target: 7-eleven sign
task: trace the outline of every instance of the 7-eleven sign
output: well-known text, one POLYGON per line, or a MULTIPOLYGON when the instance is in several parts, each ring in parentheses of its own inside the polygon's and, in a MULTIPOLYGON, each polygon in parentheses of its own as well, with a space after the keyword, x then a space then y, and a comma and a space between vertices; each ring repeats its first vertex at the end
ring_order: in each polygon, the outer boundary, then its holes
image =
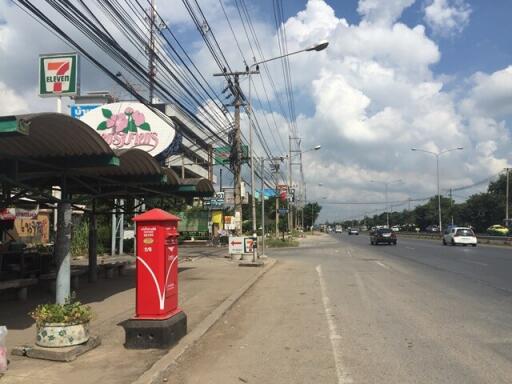
POLYGON ((39 58, 39 96, 70 96, 78 94, 78 56, 75 52, 69 54, 41 55, 39 58))

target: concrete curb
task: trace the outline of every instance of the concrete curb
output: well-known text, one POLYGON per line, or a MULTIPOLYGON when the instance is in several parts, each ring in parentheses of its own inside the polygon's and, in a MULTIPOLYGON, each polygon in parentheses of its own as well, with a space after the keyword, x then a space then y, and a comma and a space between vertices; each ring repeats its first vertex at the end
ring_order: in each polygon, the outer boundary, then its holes
POLYGON ((269 259, 262 270, 245 284, 239 288, 225 300, 215 309, 176 345, 157 361, 145 372, 131 384, 158 384, 163 383, 165 378, 170 374, 171 370, 175 367, 177 359, 181 356, 201 338, 241 297, 246 292, 267 272, 276 264, 276 259, 269 259))

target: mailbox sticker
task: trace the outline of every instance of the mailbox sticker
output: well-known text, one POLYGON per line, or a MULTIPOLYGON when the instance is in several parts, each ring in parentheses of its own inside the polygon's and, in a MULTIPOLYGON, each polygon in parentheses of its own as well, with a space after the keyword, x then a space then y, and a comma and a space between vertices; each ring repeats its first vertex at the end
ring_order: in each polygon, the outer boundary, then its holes
POLYGON ((150 237, 152 238, 144 238, 143 243, 146 244, 153 244, 154 240, 154 238, 150 237))
POLYGON ((154 272, 144 259, 138 256, 137 255, 137 260, 147 269, 151 276, 154 283, 159 301, 160 310, 163 310, 165 306, 166 288, 169 289, 169 281, 170 273, 174 263, 177 261, 178 257, 176 255, 169 266, 166 274, 166 278, 162 290, 160 287, 157 280, 156 276, 154 272))

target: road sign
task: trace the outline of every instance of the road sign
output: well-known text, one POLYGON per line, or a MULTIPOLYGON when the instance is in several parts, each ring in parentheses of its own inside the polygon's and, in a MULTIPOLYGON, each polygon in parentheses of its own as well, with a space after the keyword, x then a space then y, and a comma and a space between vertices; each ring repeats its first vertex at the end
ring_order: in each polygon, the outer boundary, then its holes
POLYGON ((74 104, 70 106, 70 115, 74 118, 80 118, 88 112, 100 106, 100 104, 74 104))
POLYGON ((244 253, 247 253, 252 254, 257 246, 257 242, 255 238, 250 237, 246 237, 245 239, 244 237, 244 253))
MULTIPOLYGON (((213 148, 215 164, 220 165, 230 164, 229 163, 229 159, 231 151, 231 146, 224 146, 220 147, 217 147, 213 148)), ((242 151, 241 158, 242 156, 242 161, 246 161, 249 157, 248 145, 242 145, 241 147, 242 151)))
POLYGON ((282 215, 286 215, 288 213, 288 209, 286 208, 280 208, 279 210, 279 214, 282 215))
POLYGON ((211 197, 207 197, 203 198, 203 204, 205 208, 214 209, 222 209, 224 206, 224 200, 223 198, 211 197))
POLYGON ((232 254, 243 254, 244 252, 244 237, 229 237, 229 253, 232 254))

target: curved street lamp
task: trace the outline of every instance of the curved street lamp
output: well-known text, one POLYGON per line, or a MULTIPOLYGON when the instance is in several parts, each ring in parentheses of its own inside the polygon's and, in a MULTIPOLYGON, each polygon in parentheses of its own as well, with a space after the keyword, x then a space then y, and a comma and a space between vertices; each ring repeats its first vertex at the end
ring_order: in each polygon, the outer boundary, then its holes
POLYGON ((441 202, 440 189, 439 166, 439 157, 444 154, 450 152, 458 150, 463 150, 463 147, 457 147, 445 150, 439 152, 435 152, 417 148, 411 148, 411 151, 416 151, 425 153, 430 154, 436 157, 436 164, 437 184, 438 206, 439 231, 442 233, 442 223, 441 202))
MULTIPOLYGON (((265 63, 304 52, 316 51, 317 52, 326 49, 329 44, 326 40, 306 48, 268 59, 253 63, 247 69, 246 73, 248 76, 249 85, 248 106, 247 111, 249 122, 249 139, 250 155, 251 177, 251 192, 253 197, 252 200, 252 222, 253 236, 256 236, 257 231, 256 220, 256 203, 254 198, 255 194, 255 183, 254 160, 253 140, 252 117, 251 80, 251 74, 255 73, 255 74, 259 73, 259 65, 265 63), (255 68, 256 72, 253 72, 253 68, 255 68)), ((315 149, 320 149, 320 146, 316 146, 315 149)))

